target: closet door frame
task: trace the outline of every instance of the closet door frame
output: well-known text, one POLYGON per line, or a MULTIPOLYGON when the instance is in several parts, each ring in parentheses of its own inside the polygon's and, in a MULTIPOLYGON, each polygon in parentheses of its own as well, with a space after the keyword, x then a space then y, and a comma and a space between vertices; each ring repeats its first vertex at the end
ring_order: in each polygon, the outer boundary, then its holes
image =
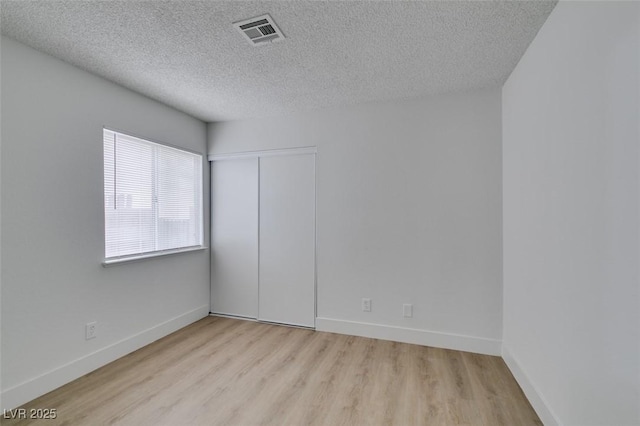
MULTIPOLYGON (((293 325, 292 326, 304 328, 310 328, 315 329, 315 322, 317 318, 317 226, 318 221, 317 216, 317 201, 318 197, 317 193, 318 181, 317 176, 318 164, 317 146, 306 147, 279 149, 222 154, 208 154, 208 160, 212 167, 215 161, 256 158, 258 161, 258 181, 260 177, 260 158, 275 156, 304 155, 313 155, 314 171, 313 169, 314 179, 314 238, 313 249, 314 257, 313 262, 314 266, 313 283, 313 309, 314 327, 308 327, 293 325)), ((259 234, 260 230, 258 228, 258 269, 259 271, 260 260, 259 251, 260 243, 259 234)), ((258 223, 260 220, 260 207, 258 202, 258 223)), ((258 294, 260 287, 260 278, 258 274, 258 294)), ((259 318, 259 308, 258 310, 258 317, 255 321, 262 322, 259 318)), ((258 185, 258 198, 260 195, 260 189, 258 185)), ((283 323, 277 323, 281 325, 290 325, 283 323)))

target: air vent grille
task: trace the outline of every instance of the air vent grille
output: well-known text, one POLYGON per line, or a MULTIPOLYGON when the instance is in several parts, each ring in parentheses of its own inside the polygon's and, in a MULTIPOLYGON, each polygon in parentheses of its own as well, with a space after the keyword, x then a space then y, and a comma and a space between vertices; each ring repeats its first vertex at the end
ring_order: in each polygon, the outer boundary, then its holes
POLYGON ((281 31, 270 16, 267 14, 258 17, 234 23, 233 25, 241 32, 252 45, 261 45, 268 44, 268 42, 282 41, 285 37, 281 31))

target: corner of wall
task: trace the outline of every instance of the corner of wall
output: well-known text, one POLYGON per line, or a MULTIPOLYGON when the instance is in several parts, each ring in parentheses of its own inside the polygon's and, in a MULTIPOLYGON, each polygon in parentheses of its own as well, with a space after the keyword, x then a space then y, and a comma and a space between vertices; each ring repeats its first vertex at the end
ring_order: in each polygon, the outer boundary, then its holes
POLYGON ((514 377, 539 417, 545 426, 562 426, 562 424, 556 415, 552 411, 548 402, 521 367, 517 360, 509 350, 503 343, 502 348, 502 357, 514 377))

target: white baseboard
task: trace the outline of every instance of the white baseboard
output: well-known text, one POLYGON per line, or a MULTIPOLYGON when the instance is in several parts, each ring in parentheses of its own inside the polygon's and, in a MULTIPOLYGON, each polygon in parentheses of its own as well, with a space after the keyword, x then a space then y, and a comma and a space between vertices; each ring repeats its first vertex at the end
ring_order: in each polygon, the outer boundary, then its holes
POLYGON ((256 318, 252 318, 248 317, 240 316, 229 314, 213 312, 209 312, 209 316, 226 318, 235 319, 254 322, 258 322, 256 318))
POLYGON ((520 364, 507 348, 503 344, 502 357, 532 406, 545 426, 561 426, 562 424, 552 410, 546 400, 521 367, 520 364))
POLYGON ((321 331, 387 340, 463 351, 497 356, 501 356, 501 340, 446 333, 437 332, 393 326, 323 318, 316 318, 316 330, 321 331))
POLYGON ((132 352, 207 316, 209 312, 209 305, 207 304, 152 327, 64 365, 6 390, 2 391, 2 409, 13 409, 78 378, 132 352))

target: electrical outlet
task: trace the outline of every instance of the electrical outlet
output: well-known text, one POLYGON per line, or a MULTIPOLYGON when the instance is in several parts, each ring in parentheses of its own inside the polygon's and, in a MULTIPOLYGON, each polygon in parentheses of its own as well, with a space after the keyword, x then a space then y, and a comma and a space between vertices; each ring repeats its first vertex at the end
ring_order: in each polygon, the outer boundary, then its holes
POLYGON ((363 298, 362 301, 362 310, 365 312, 370 312, 371 310, 371 299, 367 298, 363 298))
POLYGON ((97 335, 97 322, 91 322, 86 324, 85 335, 86 340, 94 339, 97 335))
POLYGON ((406 318, 411 318, 413 313, 413 308, 412 304, 403 304, 403 316, 406 318))

